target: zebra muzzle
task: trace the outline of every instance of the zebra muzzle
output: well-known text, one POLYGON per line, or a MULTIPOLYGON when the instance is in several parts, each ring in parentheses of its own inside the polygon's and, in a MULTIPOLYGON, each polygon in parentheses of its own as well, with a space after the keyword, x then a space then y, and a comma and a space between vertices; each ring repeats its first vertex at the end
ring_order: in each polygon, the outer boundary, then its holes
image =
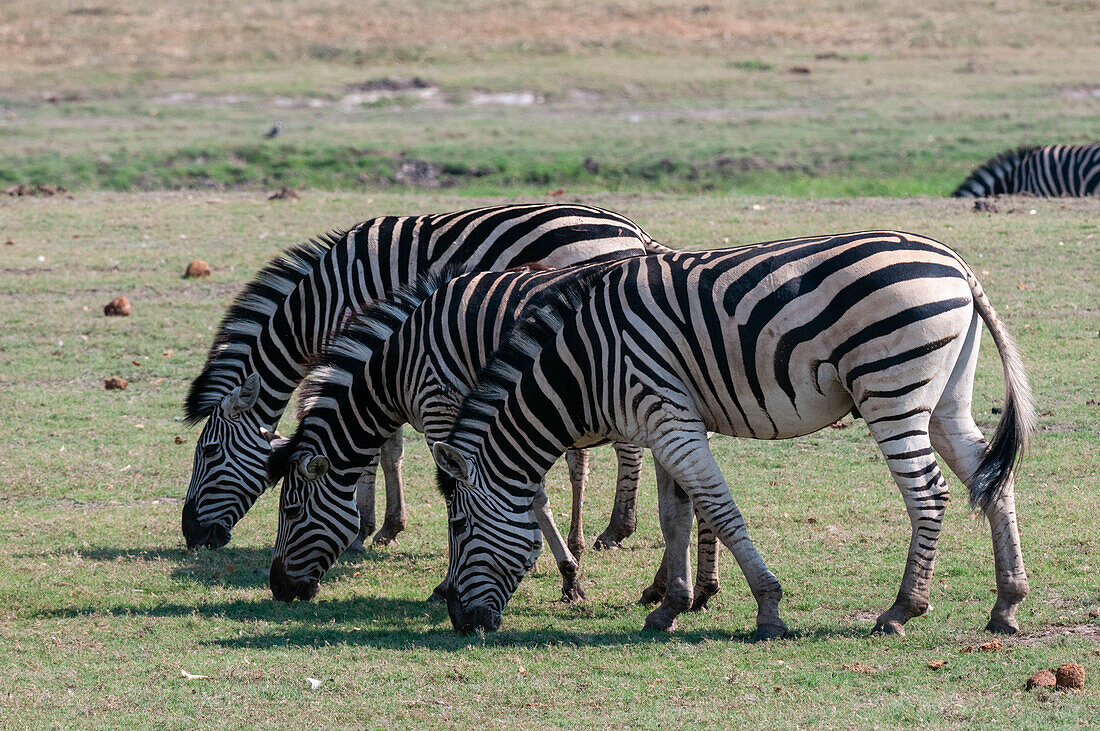
POLYGON ((275 558, 272 563, 269 578, 269 583, 273 596, 277 600, 288 603, 293 602, 296 598, 306 603, 316 596, 319 590, 319 581, 315 579, 308 579, 304 581, 297 581, 288 576, 284 563, 281 559, 275 558))
POLYGON ((217 549, 226 545, 231 540, 231 530, 221 523, 205 524, 198 519, 196 507, 189 501, 184 506, 182 514, 182 529, 188 550, 193 550, 203 546, 212 549, 217 549))
POLYGON ((469 611, 465 609, 458 595, 458 591, 453 582, 447 589, 446 598, 448 611, 454 629, 461 634, 469 634, 479 631, 492 632, 498 629, 502 620, 501 613, 486 607, 476 607, 469 611))

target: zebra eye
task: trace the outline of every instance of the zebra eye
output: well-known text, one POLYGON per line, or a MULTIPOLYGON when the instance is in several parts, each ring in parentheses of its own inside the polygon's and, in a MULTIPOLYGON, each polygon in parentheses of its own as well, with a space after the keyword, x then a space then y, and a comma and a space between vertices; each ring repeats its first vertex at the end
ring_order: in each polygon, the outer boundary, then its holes
POLYGON ((214 457, 220 452, 219 445, 213 443, 205 445, 201 448, 201 452, 204 458, 210 459, 214 457))
POLYGON ((295 519, 300 515, 304 506, 304 497, 299 490, 292 489, 287 491, 284 487, 283 498, 281 508, 288 518, 295 519))
POLYGON ((450 525, 453 532, 462 533, 466 531, 467 520, 465 515, 460 514, 450 519, 450 525))

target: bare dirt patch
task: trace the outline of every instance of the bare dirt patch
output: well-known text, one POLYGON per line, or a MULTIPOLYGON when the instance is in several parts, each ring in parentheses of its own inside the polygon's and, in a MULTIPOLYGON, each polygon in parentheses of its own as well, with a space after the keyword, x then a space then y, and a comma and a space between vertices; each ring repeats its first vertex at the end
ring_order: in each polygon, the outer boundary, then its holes
POLYGON ((1041 628, 1031 632, 1019 634, 1012 638, 1011 643, 1015 645, 1030 646, 1042 646, 1049 645, 1061 639, 1070 638, 1084 638, 1100 645, 1100 624, 1094 623, 1071 625, 1054 625, 1041 628))

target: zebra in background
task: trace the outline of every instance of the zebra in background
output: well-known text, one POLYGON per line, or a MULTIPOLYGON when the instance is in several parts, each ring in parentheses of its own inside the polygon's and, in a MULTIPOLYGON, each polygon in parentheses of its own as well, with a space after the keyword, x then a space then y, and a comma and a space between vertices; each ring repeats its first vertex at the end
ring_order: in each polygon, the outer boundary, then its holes
MULTIPOLYGON (((449 279, 449 273, 429 275, 371 304, 351 318, 328 346, 303 386, 298 428, 292 439, 278 439, 269 462, 269 482, 283 480, 278 531, 269 581, 276 600, 310 599, 318 592, 319 581, 359 531, 354 488, 365 465, 372 462, 387 439, 406 422, 424 433, 430 445, 448 434, 460 403, 479 372, 525 308, 547 290, 557 297, 561 285, 598 276, 607 265, 598 264, 544 273, 476 273, 449 279)), ((578 580, 578 563, 555 528, 541 484, 536 491, 536 516, 539 529, 547 538, 563 579, 563 599, 571 602, 585 598, 578 580)), ((717 592, 713 534, 701 533, 700 568, 702 598, 717 592)), ((616 450, 629 452, 640 466, 641 448, 616 444, 616 450)), ((567 451, 574 472, 577 450, 567 451)), ((580 501, 574 500, 574 511, 580 512, 580 501)), ((436 595, 444 596, 443 584, 436 595)))
POLYGON ((450 434, 432 448, 451 521, 448 609, 456 630, 497 629, 505 605, 536 554, 536 535, 529 528, 533 490, 558 455, 583 437, 616 439, 651 448, 657 466, 659 507, 668 561, 668 589, 664 602, 646 618, 647 629, 668 630, 693 597, 687 558, 692 505, 733 553, 758 603, 756 639, 782 637, 788 630, 778 611, 783 588, 757 551, 709 447, 707 432, 761 439, 791 438, 817 431, 858 406, 902 494, 913 527, 908 559, 896 602, 876 619, 876 631, 903 634, 903 623, 927 611, 937 540, 949 492, 935 459, 938 452, 969 489, 971 502, 989 517, 994 545, 997 598, 987 630, 1010 633, 1018 629, 1014 611, 1028 590, 1016 524, 1012 474, 1036 421, 1028 384, 1015 343, 997 317, 971 269, 951 249, 933 240, 901 232, 875 231, 785 240, 726 250, 644 257, 617 263, 561 316, 529 318, 491 361, 464 402, 450 434), (988 445, 969 412, 982 320, 986 323, 1000 354, 1007 384, 1004 410, 992 442, 988 445))
POLYGON ((1006 194, 1027 194, 1048 197, 1100 195, 1100 142, 1086 145, 1056 145, 1024 147, 1002 153, 976 169, 952 194, 955 198, 977 198, 1006 194))
MULTIPOLYGON (((266 488, 266 464, 276 427, 296 386, 307 373, 307 366, 349 312, 422 275, 454 264, 480 270, 497 270, 538 260, 552 268, 670 250, 656 243, 636 224, 617 213, 578 204, 524 204, 496 206, 434 215, 380 217, 363 222, 340 236, 334 235, 290 249, 261 270, 235 300, 222 321, 202 372, 192 383, 185 404, 185 420, 191 425, 207 420, 196 444, 192 476, 182 513, 182 529, 188 547, 221 547, 231 539, 231 530, 266 488)), ((399 478, 403 439, 399 431, 381 450, 387 497, 386 521, 374 541, 385 543, 406 526, 406 515, 399 478)), ((357 545, 374 529, 373 465, 365 474, 360 493, 361 530, 357 545)), ((622 468, 634 469, 633 460, 622 468)))

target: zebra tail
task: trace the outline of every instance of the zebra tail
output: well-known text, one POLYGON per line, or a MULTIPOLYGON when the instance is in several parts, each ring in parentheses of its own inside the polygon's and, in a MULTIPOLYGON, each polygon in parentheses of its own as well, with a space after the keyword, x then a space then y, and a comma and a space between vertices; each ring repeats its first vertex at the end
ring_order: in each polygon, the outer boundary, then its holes
POLYGON ((1037 418, 1030 387, 1016 342, 998 317, 972 271, 968 267, 967 276, 974 299, 975 308, 989 330, 999 353, 1004 373, 1006 394, 1001 417, 991 442, 987 445, 980 464, 968 482, 971 508, 984 510, 999 497, 1012 478, 1019 459, 1028 446, 1031 436, 1037 429, 1037 418))

